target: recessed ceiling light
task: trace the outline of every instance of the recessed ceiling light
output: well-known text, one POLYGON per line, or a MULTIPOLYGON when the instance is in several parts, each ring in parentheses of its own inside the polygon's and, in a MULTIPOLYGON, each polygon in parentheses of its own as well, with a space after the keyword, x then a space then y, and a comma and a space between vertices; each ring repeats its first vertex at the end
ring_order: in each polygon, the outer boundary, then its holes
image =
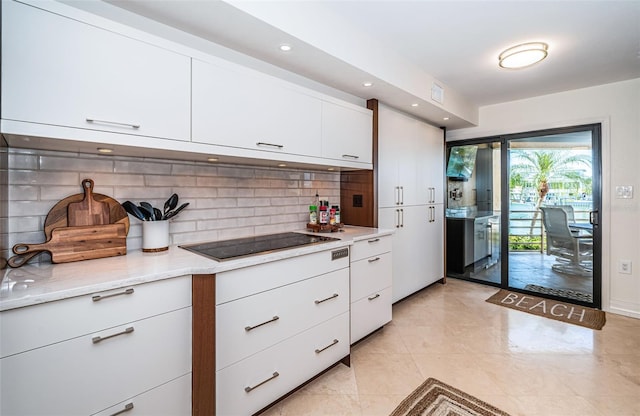
POLYGON ((362 85, 365 87, 369 87, 373 86, 373 83, 371 82, 364 82, 362 85))
POLYGON ((548 44, 541 42, 530 42, 514 46, 503 51, 498 58, 500 67, 510 69, 514 69, 525 68, 543 60, 547 57, 548 44))
POLYGON ((108 154, 113 153, 113 149, 109 148, 97 148, 97 150, 99 153, 108 154))
POLYGON ((288 166, 284 163, 281 163, 276 166, 280 167, 284 167, 288 166))
POLYGON ((447 121, 451 118, 448 117, 443 117, 443 120, 447 121))
POLYGON ((414 103, 410 105, 413 107, 417 107, 420 105, 418 103, 414 103))
POLYGON ((215 162, 219 161, 219 158, 215 157, 211 157, 207 158, 207 161, 211 162, 215 162))
POLYGON ((330 167, 326 170, 330 171, 334 171, 336 169, 332 167, 330 167))
POLYGON ((286 44, 281 44, 279 47, 280 50, 284 52, 287 52, 292 50, 292 47, 290 45, 286 44))

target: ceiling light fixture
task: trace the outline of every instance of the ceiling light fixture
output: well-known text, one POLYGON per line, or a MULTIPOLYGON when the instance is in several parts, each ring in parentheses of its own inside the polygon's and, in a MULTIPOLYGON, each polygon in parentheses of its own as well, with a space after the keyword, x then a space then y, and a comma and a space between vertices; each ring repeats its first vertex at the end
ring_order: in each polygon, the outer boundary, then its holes
POLYGON ((514 69, 525 68, 543 60, 547 57, 548 44, 541 42, 530 42, 514 46, 503 51, 499 56, 499 66, 503 68, 514 69))
POLYGON ((365 87, 369 87, 373 86, 373 83, 371 82, 364 82, 362 85, 365 87))
POLYGON ((418 103, 414 103, 410 105, 413 107, 417 107, 420 105, 418 103))
POLYGON ((209 162, 215 162, 219 161, 219 158, 215 157, 208 157, 207 160, 209 162))
POLYGON ((99 153, 108 154, 113 153, 113 149, 109 148, 97 148, 97 150, 99 153))
POLYGON ((281 44, 283 45, 280 45, 279 49, 284 52, 288 52, 292 50, 292 47, 290 45, 286 44, 281 44))

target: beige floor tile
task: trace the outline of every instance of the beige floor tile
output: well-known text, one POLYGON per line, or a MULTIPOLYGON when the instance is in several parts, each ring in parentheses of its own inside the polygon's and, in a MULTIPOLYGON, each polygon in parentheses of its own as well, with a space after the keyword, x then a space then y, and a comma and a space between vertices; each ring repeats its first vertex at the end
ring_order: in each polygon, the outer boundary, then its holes
POLYGON ((436 284, 394 305, 392 322, 376 333, 353 346, 351 352, 351 369, 340 364, 266 412, 267 416, 292 415, 354 415, 369 416, 388 415, 402 400, 428 377, 433 377, 475 396, 515 416, 640 416, 640 319, 608 314, 604 330, 597 331, 512 310, 484 302, 498 289, 449 278, 446 285, 436 284))

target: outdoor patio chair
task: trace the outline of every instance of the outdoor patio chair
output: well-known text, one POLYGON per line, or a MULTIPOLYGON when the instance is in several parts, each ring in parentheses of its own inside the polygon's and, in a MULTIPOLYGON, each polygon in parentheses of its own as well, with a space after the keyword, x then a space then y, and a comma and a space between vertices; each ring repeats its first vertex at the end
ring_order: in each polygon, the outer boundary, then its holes
POLYGON ((587 277, 592 276, 593 248, 593 237, 589 234, 576 234, 571 231, 568 224, 568 215, 566 210, 561 207, 541 207, 543 223, 546 231, 547 241, 547 255, 551 255, 556 256, 556 263, 552 266, 552 270, 561 273, 577 275, 587 277))

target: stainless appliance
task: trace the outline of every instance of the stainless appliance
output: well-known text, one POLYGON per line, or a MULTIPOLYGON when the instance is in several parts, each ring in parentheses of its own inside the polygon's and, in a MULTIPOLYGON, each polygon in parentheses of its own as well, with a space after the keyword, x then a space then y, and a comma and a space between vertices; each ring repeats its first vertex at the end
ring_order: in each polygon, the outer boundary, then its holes
POLYGON ((292 232, 282 233, 227 240, 180 246, 182 248, 217 261, 222 261, 269 253, 297 247, 324 243, 334 241, 338 241, 340 239, 318 235, 311 235, 292 232))

